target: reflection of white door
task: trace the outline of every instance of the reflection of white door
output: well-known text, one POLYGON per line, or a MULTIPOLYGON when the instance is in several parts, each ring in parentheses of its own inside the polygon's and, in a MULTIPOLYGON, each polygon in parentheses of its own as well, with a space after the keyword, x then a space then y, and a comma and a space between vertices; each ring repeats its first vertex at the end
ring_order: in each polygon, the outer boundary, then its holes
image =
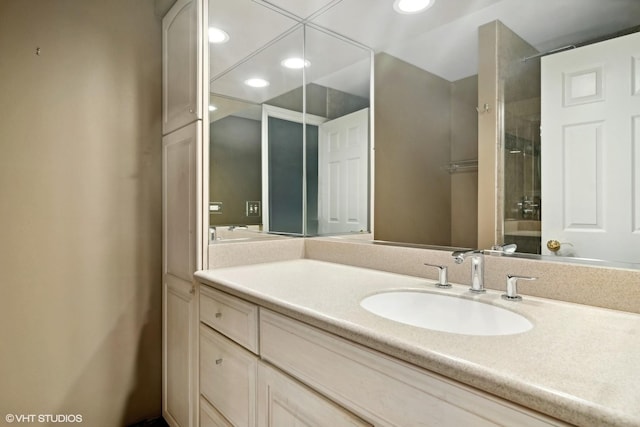
POLYGON ((319 234, 368 231, 368 200, 367 196, 368 180, 368 109, 364 109, 324 123, 319 126, 318 169, 319 191, 318 199, 319 234))
POLYGON ((637 33, 542 58, 542 153, 542 241, 543 253, 548 253, 546 242, 551 239, 572 244, 562 246, 561 250, 569 249, 578 257, 640 263, 640 33, 637 33))

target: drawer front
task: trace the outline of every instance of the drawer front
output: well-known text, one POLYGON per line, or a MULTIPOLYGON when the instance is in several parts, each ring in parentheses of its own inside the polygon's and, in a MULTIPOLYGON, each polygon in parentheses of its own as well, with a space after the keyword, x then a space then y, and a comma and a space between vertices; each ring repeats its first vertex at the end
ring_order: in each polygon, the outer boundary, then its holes
POLYGON ((337 337, 283 316, 261 309, 260 320, 260 347, 262 358, 277 366, 377 426, 432 426, 439 427, 516 425, 520 427, 531 426, 567 425, 557 421, 439 376, 337 337))
POLYGON ((253 352, 257 354, 258 350, 258 337, 257 326, 258 310, 257 306, 222 292, 216 290, 201 284, 200 287, 200 320, 234 341, 253 352))
POLYGON ((201 396, 200 399, 200 427, 233 427, 206 399, 201 396))
POLYGON ((242 427, 255 425, 257 370, 257 357, 247 351, 220 334, 201 324, 200 329, 200 392, 221 414, 235 426, 242 427))

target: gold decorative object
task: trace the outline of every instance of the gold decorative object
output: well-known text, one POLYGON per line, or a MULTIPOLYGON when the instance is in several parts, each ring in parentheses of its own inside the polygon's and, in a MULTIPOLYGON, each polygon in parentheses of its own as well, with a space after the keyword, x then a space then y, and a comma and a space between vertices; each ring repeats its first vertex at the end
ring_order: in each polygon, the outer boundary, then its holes
POLYGON ((560 249, 561 245, 561 244, 559 241, 555 240, 549 240, 547 243, 547 247, 550 251, 555 252, 556 252, 560 249))

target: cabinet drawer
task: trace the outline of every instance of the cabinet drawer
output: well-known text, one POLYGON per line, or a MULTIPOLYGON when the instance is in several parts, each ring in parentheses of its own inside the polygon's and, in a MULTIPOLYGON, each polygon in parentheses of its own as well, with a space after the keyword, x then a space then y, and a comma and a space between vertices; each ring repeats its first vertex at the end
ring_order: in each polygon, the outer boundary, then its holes
POLYGON ((268 361, 377 426, 453 426, 499 426, 510 425, 522 427, 562 426, 566 424, 500 399, 379 353, 261 308, 260 321, 260 348, 262 358, 268 361))
POLYGON ((256 305, 247 302, 204 285, 200 285, 200 320, 216 330, 254 353, 258 354, 258 336, 257 327, 258 309, 256 305))
POLYGON ((235 426, 255 426, 257 367, 257 357, 220 334, 201 324, 200 329, 200 392, 221 414, 235 426))
POLYGON ((200 427, 233 427, 206 399, 201 396, 200 399, 200 427))
POLYGON ((365 427, 370 425, 344 409, 265 363, 260 362, 258 370, 258 427, 288 427, 311 426, 351 427, 365 427))

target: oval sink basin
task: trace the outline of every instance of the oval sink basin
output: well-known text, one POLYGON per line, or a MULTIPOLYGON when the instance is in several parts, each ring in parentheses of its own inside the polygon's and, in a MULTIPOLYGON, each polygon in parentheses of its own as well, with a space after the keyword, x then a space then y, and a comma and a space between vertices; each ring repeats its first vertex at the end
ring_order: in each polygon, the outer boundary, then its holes
POLYGON ((412 291, 393 291, 380 293, 364 298, 360 304, 366 310, 379 316, 401 323, 433 330, 459 334, 487 336, 518 334, 532 329, 533 324, 523 316, 500 307, 469 299, 426 292, 412 291))

